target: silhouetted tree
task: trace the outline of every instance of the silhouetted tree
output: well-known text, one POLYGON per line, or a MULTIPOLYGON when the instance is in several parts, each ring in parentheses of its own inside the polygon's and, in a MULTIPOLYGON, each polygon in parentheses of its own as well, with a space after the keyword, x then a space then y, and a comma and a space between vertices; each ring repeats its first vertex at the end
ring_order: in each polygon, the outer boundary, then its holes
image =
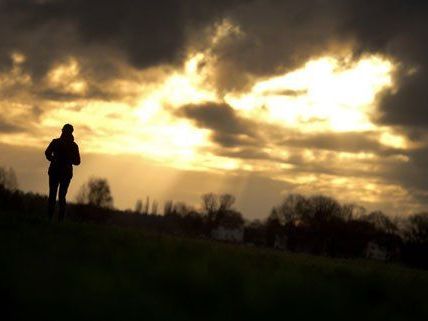
POLYGON ((170 215, 172 215, 174 211, 174 206, 173 201, 169 200, 164 203, 164 214, 165 216, 170 215))
POLYGON ((82 185, 80 189, 76 198, 76 201, 81 204, 86 204, 98 207, 111 208, 113 207, 113 200, 108 182, 106 179, 98 178, 90 178, 86 184, 82 185))
POLYGON ((273 208, 270 214, 265 223, 266 235, 266 241, 267 245, 272 247, 274 244, 274 242, 277 234, 278 235, 283 234, 284 230, 284 228, 281 222, 277 208, 273 208))
POLYGON ((365 216, 366 214, 366 210, 364 207, 354 204, 344 204, 342 207, 342 217, 347 221, 349 221, 353 219, 359 219, 365 216))
POLYGON ((212 193, 208 193, 201 196, 202 204, 202 210, 210 217, 216 212, 217 212, 219 208, 218 196, 212 193))
POLYGON ((235 203, 236 199, 233 195, 229 194, 221 194, 219 197, 219 202, 218 200, 219 206, 219 211, 226 211, 231 210, 234 203, 235 203))
POLYGON ((279 221, 283 226, 288 222, 299 220, 303 220, 310 216, 311 209, 310 204, 307 198, 299 194, 290 194, 286 196, 280 204, 272 209, 271 216, 275 216, 279 221))
POLYGON ((415 214, 409 217, 409 227, 407 233, 407 237, 411 242, 424 243, 428 243, 428 212, 425 212, 421 213, 415 214))
POLYGON ((153 215, 157 215, 158 209, 158 202, 155 200, 153 200, 152 203, 152 207, 151 214, 153 215))
POLYGON ((17 176, 13 168, 9 167, 8 169, 1 167, 0 168, 0 186, 3 186, 3 188, 13 191, 17 190, 18 188, 17 176))
POLYGON ((135 210, 134 211, 139 214, 141 214, 143 209, 143 203, 141 199, 138 199, 136 202, 135 206, 135 210))
POLYGON ((342 212, 341 204, 334 199, 330 197, 321 195, 317 195, 309 197, 310 209, 310 218, 317 222, 323 222, 330 221, 334 219, 343 219, 342 212))
POLYGON ((150 204, 150 199, 148 195, 146 198, 146 202, 144 208, 144 214, 148 215, 149 214, 150 204))
POLYGON ((428 212, 422 212, 409 216, 407 220, 407 225, 405 231, 405 235, 406 241, 403 247, 402 252, 402 261, 412 266, 428 269, 428 255, 427 257, 428 250, 428 212))
POLYGON ((189 213, 194 211, 193 207, 192 207, 188 205, 183 202, 177 202, 174 206, 174 211, 177 215, 184 216, 188 214, 189 213))
POLYGON ((398 229, 396 225, 392 220, 392 219, 385 215, 383 212, 379 211, 373 211, 366 216, 362 217, 362 220, 364 220, 374 225, 374 227, 380 231, 385 232, 390 234, 395 233, 399 230, 398 229))
MULTIPOLYGON (((292 194, 285 197, 283 201, 277 206, 273 208, 266 224, 267 236, 267 242, 270 246, 277 235, 280 237, 286 234, 288 246, 292 250, 335 256, 346 256, 357 253, 362 255, 365 244, 372 237, 360 229, 354 233, 352 226, 372 226, 372 223, 364 222, 367 224, 356 224, 353 218, 363 216, 365 212, 365 208, 351 204, 342 205, 332 197, 321 195, 316 195, 307 197, 299 194, 292 194)), ((374 228, 366 231, 373 233, 374 228)))

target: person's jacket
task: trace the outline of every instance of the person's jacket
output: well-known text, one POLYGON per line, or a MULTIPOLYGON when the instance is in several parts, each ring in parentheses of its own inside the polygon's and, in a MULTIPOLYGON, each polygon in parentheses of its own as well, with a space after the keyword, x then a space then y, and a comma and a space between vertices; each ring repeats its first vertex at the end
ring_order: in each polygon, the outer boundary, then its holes
POLYGON ((48 174, 57 176, 60 178, 71 179, 73 175, 73 165, 80 165, 80 155, 78 145, 74 141, 73 135, 66 135, 62 134, 60 138, 54 139, 52 141, 47 148, 45 152, 46 158, 51 162, 49 168, 48 174))

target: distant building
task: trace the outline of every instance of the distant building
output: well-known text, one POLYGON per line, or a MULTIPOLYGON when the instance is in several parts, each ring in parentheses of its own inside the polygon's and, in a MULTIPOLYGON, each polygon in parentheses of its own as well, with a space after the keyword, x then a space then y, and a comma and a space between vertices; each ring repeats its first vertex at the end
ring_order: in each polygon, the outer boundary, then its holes
POLYGON ((275 249, 284 250, 284 251, 288 249, 287 248, 288 239, 286 235, 275 235, 274 246, 275 249))
POLYGON ((230 242, 239 243, 243 242, 244 235, 244 231, 243 227, 234 227, 236 228, 227 227, 220 225, 211 231, 211 235, 213 239, 217 240, 230 242))
POLYGON ((392 234, 388 234, 384 235, 381 235, 367 243, 365 254, 366 258, 378 260, 383 261, 393 260, 398 259, 400 255, 402 243, 401 239, 397 236, 392 234))
POLYGON ((389 259, 388 251, 385 247, 373 241, 372 241, 367 244, 367 245, 365 253, 366 258, 383 261, 385 261, 389 259))

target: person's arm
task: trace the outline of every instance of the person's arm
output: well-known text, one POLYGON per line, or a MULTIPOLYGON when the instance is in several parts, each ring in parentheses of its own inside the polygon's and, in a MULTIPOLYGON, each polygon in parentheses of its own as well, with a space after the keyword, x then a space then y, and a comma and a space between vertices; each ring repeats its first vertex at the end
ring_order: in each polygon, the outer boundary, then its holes
POLYGON ((54 140, 52 140, 51 143, 50 143, 45 151, 45 155, 47 160, 52 161, 53 159, 53 152, 54 140))
POLYGON ((78 146, 75 142, 74 147, 75 147, 74 150, 73 160, 72 161, 73 165, 79 165, 81 162, 81 160, 78 146))

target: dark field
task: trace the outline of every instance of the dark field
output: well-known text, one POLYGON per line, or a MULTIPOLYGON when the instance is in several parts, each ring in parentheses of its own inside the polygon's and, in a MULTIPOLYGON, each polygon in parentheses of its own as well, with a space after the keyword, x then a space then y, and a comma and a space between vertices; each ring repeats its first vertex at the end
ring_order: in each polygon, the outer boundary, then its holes
POLYGON ((2 295, 2 319, 43 320, 78 320, 87 319, 110 320, 237 320, 317 319, 340 320, 428 320, 428 305, 425 300, 428 289, 428 273, 394 265, 362 260, 339 260, 203 241, 155 235, 138 230, 66 222, 61 225, 37 219, 27 219, 8 213, 0 213, 0 291, 2 295))

